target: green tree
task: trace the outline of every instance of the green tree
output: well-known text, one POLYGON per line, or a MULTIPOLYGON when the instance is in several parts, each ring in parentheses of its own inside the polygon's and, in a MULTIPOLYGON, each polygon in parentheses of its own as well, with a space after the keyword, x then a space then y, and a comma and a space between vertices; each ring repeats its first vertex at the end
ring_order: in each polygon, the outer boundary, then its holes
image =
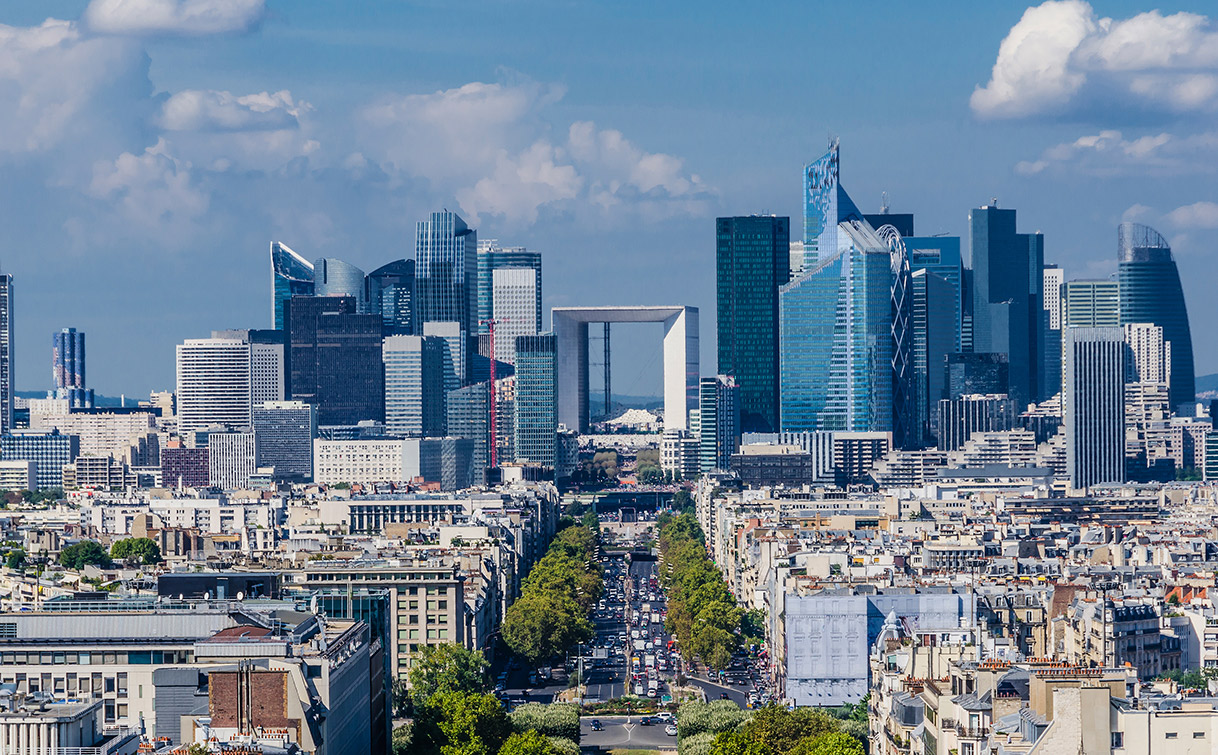
POLYGON ((436 750, 442 755, 496 755, 511 733, 511 725, 507 715, 499 701, 489 694, 465 694, 450 691, 432 695, 423 707, 417 720, 418 735, 422 735, 423 746, 436 750))
POLYGON ((555 755, 555 750, 548 738, 537 732, 531 730, 529 731, 513 733, 504 743, 498 755, 555 755))
POLYGON ((392 755, 409 755, 412 753, 413 731, 413 725, 408 723, 398 727, 393 730, 391 740, 392 755))
POLYGON ((762 744, 754 739, 742 728, 730 731, 722 732, 716 735, 710 749, 710 755, 768 755, 762 744))
POLYGON ((509 715, 514 731, 519 732, 535 731, 547 737, 559 737, 578 742, 580 738, 580 715, 578 706, 564 703, 546 705, 538 704, 528 704, 520 706, 509 715))
POLYGON ((110 557, 115 560, 128 561, 148 565, 159 563, 163 560, 159 547, 156 542, 149 538, 143 537, 141 538, 127 538, 116 541, 111 545, 110 557))
POLYGON ((825 732, 811 738, 803 739, 792 751, 792 755, 865 755, 865 750, 862 744, 856 739, 848 734, 840 732, 825 732))
POLYGON ((59 563, 66 567, 78 570, 88 565, 109 567, 111 563, 110 557, 102 546, 98 542, 91 540, 84 540, 76 544, 68 546, 61 551, 59 557, 59 563))
POLYGON ((672 508, 679 513, 692 513, 694 506, 690 493, 684 489, 680 489, 674 493, 672 501, 672 508))
POLYGON ((431 646, 425 645, 413 654, 408 675, 411 698, 416 705, 425 704, 430 697, 440 693, 453 692, 465 695, 489 692, 490 686, 487 676, 489 665, 482 652, 468 650, 454 642, 431 646))
POLYGON ((16 570, 24 568, 26 561, 26 552, 21 548, 14 548, 5 554, 5 567, 16 570))
POLYGON ((534 663, 559 655, 568 648, 578 643, 587 641, 594 633, 591 623, 572 599, 560 594, 530 593, 521 597, 509 608, 502 626, 502 635, 505 642, 512 651, 534 663))

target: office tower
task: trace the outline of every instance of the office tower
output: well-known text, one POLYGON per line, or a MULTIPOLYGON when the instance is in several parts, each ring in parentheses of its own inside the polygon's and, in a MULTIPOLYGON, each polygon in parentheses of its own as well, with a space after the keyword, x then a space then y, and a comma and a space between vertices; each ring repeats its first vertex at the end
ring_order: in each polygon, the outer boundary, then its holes
POLYGON ((959 288, 949 280, 927 267, 914 271, 911 276, 912 296, 912 362, 914 377, 915 418, 923 444, 931 444, 937 436, 937 404, 945 395, 947 356, 957 352, 959 336, 959 288))
POLYGON ((995 395, 970 394, 954 399, 944 399, 938 402, 938 439, 937 449, 948 451, 959 450, 974 432, 992 432, 1010 430, 1014 426, 1015 408, 1007 396, 999 394, 995 395))
POLYGON ((534 327, 528 332, 534 334, 542 330, 542 258, 540 252, 531 252, 523 247, 501 247, 496 239, 477 242, 477 272, 478 276, 477 309, 479 328, 470 332, 484 333, 488 332, 485 321, 492 317, 494 310, 493 275, 495 270, 502 268, 525 268, 535 271, 535 291, 536 305, 534 327))
POLYGON ((23 431, 15 433, 6 433, 0 436, 0 460, 9 461, 27 461, 35 463, 35 477, 37 488, 43 490, 63 487, 62 472, 63 466, 74 461, 80 453, 80 440, 77 436, 61 434, 57 431, 46 433, 23 431))
MULTIPOLYGON (((210 484, 210 472, 207 447, 185 447, 180 440, 173 440, 168 447, 162 449, 160 454, 162 486, 169 488, 204 487, 210 484)), ((310 466, 312 455, 310 452, 310 466)))
POLYGON ((495 321, 495 359, 502 363, 515 364, 515 338, 521 335, 536 335, 539 330, 540 313, 538 309, 537 287, 539 272, 531 268, 499 267, 492 271, 492 308, 495 321))
POLYGON ((720 375, 701 378, 699 396, 700 437, 699 442, 699 468, 703 473, 730 468, 731 456, 739 450, 741 433, 740 390, 732 376, 720 375))
POLYGON ((1119 289, 1117 281, 1101 280, 1071 280, 1062 285, 1062 327, 1114 327, 1120 325, 1119 289))
POLYGON ((250 476, 256 473, 259 465, 256 433, 248 432, 213 432, 209 434, 208 445, 209 484, 226 490, 238 489, 247 487, 250 476))
POLYGON ((846 221, 863 221, 863 215, 840 184, 839 140, 834 139, 830 142, 828 151, 818 159, 804 166, 803 177, 804 223, 804 262, 798 267, 806 273, 812 271, 818 264, 820 260, 836 254, 838 225, 846 221))
POLYGON ((946 360, 944 393, 943 398, 954 399, 966 394, 1007 394, 1009 369, 1007 354, 979 353, 948 354, 946 360))
POLYGON ((52 335, 52 364, 56 398, 67 400, 71 408, 92 408, 94 403, 92 390, 86 388, 85 361, 85 334, 73 328, 66 328, 52 335))
POLYGON ((835 233, 825 230, 821 238, 840 235, 838 253, 822 258, 818 264, 780 289, 780 424, 783 431, 840 430, 890 432, 892 428, 892 392, 893 316, 891 305, 893 275, 889 249, 864 222, 842 222, 835 233))
POLYGON ((465 384, 468 373, 468 343, 467 332, 462 330, 458 322, 425 322, 422 327, 424 336, 437 338, 443 341, 443 381, 442 386, 445 393, 455 390, 465 384))
POLYGON ((445 403, 447 418, 447 436, 469 439, 472 443, 472 469, 471 474, 475 484, 479 484, 483 477, 483 472, 489 465, 489 382, 480 382, 458 389, 447 394, 445 403))
POLYGON ((892 427, 894 447, 906 450, 920 448, 922 439, 917 413, 917 385, 913 361, 914 336, 912 318, 914 293, 908 254, 895 226, 885 225, 876 230, 877 236, 886 243, 890 251, 890 266, 891 276, 890 303, 892 427))
POLYGON ((944 280, 949 286, 941 292, 948 297, 945 303, 951 310, 953 321, 953 352, 963 351, 961 343, 961 326, 964 316, 964 269, 959 236, 933 236, 927 237, 911 236, 902 239, 909 257, 909 263, 912 275, 923 270, 944 280))
POLYGON ((805 259, 805 247, 802 240, 794 240, 789 243, 788 261, 789 275, 788 281, 792 278, 796 277, 804 272, 803 266, 805 259))
POLYGON ((312 405, 297 401, 269 401, 255 404, 253 411, 253 429, 258 439, 258 466, 274 468, 274 480, 288 482, 307 482, 312 481, 313 439, 316 434, 316 411, 312 405))
POLYGON ((415 260, 402 259, 387 264, 368 274, 365 279, 365 299, 368 313, 381 315, 384 335, 410 335, 414 333, 413 302, 415 279, 415 260))
POLYGON ((251 370, 250 375, 251 404, 256 404, 268 401, 280 401, 284 399, 286 387, 284 331, 252 328, 251 330, 228 330, 212 332, 212 339, 225 339, 241 341, 250 345, 251 370))
POLYGON ((443 339, 436 337, 408 336, 390 336, 383 340, 382 352, 385 380, 385 414, 386 432, 392 435, 406 437, 424 437, 445 435, 445 376, 448 371, 447 344, 443 339))
POLYGON ((1044 328, 1045 335, 1042 362, 1042 383, 1046 398, 1060 393, 1062 381, 1061 371, 1062 363, 1062 326, 1064 271, 1056 265, 1045 264, 1042 275, 1043 284, 1044 328))
POLYGON ((1063 350, 1065 355, 1063 401, 1063 415, 1067 446, 1067 468, 1073 488, 1080 489, 1103 483, 1119 483, 1124 481, 1125 447, 1124 382, 1125 374, 1125 342, 1123 329, 1117 327, 1067 327, 1064 331, 1063 350))
POLYGON ((1123 326, 1128 352, 1126 382, 1149 383, 1164 383, 1170 387, 1171 365, 1171 343, 1165 340, 1163 329, 1159 326, 1147 323, 1128 323, 1123 326))
POLYGON ((1042 385, 1041 361, 1043 357, 1043 272, 1044 238, 1042 234, 1016 234, 1016 210, 998 208, 992 204, 970 211, 972 265, 973 333, 972 350, 981 353, 1003 353, 1009 355, 1009 395, 1018 407, 1047 398, 1042 385))
POLYGON ((359 268, 336 258, 320 258, 314 261, 314 296, 347 296, 355 298, 357 313, 367 313, 367 307, 365 283, 366 274, 359 268))
POLYGON ((1123 223, 1119 228, 1119 258, 1118 275, 1121 323, 1151 323, 1162 327, 1164 340, 1170 344, 1171 361, 1170 386, 1173 407, 1195 400, 1194 360, 1188 314, 1176 264, 1168 242, 1153 229, 1136 223, 1123 223))
POLYGON ((15 392, 13 363, 14 353, 13 322, 13 276, 9 274, 0 274, 0 434, 11 432, 14 428, 13 416, 15 392))
POLYGON ((733 376, 739 388, 742 431, 747 432, 776 432, 779 426, 779 312, 778 289, 789 282, 791 275, 790 236, 789 217, 751 216, 718 218, 716 222, 718 373, 733 376))
POLYGON ((189 339, 176 347, 178 424, 178 432, 184 433, 219 425, 235 428, 249 427, 251 420, 251 349, 249 343, 239 338, 223 338, 189 339))
POLYGON ((415 290, 416 302, 415 323, 456 321, 465 333, 476 333, 478 325, 478 279, 477 236, 456 213, 445 210, 431 213, 428 219, 417 223, 416 247, 415 290))
POLYGON ((270 253, 272 272, 272 292, 273 328, 281 331, 287 326, 283 308, 284 302, 296 295, 309 296, 314 295, 314 266, 281 242, 271 242, 270 253))
POLYGON ((914 215, 910 213, 890 213, 885 205, 879 213, 865 213, 862 218, 873 228, 878 230, 886 225, 891 225, 902 238, 914 237, 914 215))
POLYGON ((557 439, 557 366, 556 362, 557 340, 553 333, 517 337, 516 350, 514 452, 516 461, 554 467, 557 439))
POLYGON ((1042 270, 1043 288, 1043 306, 1049 317, 1047 325, 1049 329, 1058 331, 1062 330, 1062 312, 1064 276, 1064 270, 1054 264, 1046 264, 1042 270))
POLYGON ((288 363, 288 398, 317 406, 318 425, 353 425, 364 420, 381 421, 384 413, 384 375, 381 360, 381 319, 379 315, 356 314, 356 298, 347 296, 296 297, 287 302, 285 308, 288 363))

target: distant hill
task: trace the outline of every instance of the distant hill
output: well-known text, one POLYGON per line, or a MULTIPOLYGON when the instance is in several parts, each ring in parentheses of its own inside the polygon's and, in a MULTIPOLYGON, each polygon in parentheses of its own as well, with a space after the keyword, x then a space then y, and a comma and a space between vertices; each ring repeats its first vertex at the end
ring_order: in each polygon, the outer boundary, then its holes
POLYGON ((1196 377, 1195 385, 1198 397, 1210 397, 1218 395, 1218 373, 1196 377), (1202 394, 1210 394, 1207 396, 1202 394))

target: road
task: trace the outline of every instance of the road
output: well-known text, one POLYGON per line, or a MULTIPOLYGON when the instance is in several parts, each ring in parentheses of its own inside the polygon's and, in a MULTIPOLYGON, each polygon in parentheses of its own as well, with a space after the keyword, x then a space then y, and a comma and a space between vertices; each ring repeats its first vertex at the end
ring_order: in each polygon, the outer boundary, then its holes
POLYGON ((598 747, 605 751, 613 748, 640 749, 676 748, 678 737, 666 735, 664 725, 643 726, 639 724, 640 717, 614 717, 596 718, 604 727, 602 731, 593 731, 590 726, 591 717, 582 718, 580 747, 598 747))

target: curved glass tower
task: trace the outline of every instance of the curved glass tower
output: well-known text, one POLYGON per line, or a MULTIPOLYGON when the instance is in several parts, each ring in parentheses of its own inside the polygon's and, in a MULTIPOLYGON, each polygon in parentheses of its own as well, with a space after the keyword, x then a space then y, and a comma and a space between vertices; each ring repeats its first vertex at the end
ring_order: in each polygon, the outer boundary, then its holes
POLYGON ((314 295, 314 266, 281 242, 271 242, 270 253, 272 268, 272 305, 274 329, 285 330, 283 302, 295 295, 314 295))
POLYGON ((1179 274, 1169 244, 1157 231, 1145 225, 1134 223, 1122 223, 1119 227, 1119 265, 1118 272, 1120 319, 1122 325, 1132 323, 1150 323, 1162 327, 1164 340, 1171 343, 1170 400, 1173 408, 1195 400, 1195 378, 1190 326, 1179 274))
POLYGON ((366 313, 365 284, 365 275, 362 270, 341 260, 333 258, 319 258, 314 263, 314 293, 318 296, 350 296, 356 299, 358 313, 366 313))

